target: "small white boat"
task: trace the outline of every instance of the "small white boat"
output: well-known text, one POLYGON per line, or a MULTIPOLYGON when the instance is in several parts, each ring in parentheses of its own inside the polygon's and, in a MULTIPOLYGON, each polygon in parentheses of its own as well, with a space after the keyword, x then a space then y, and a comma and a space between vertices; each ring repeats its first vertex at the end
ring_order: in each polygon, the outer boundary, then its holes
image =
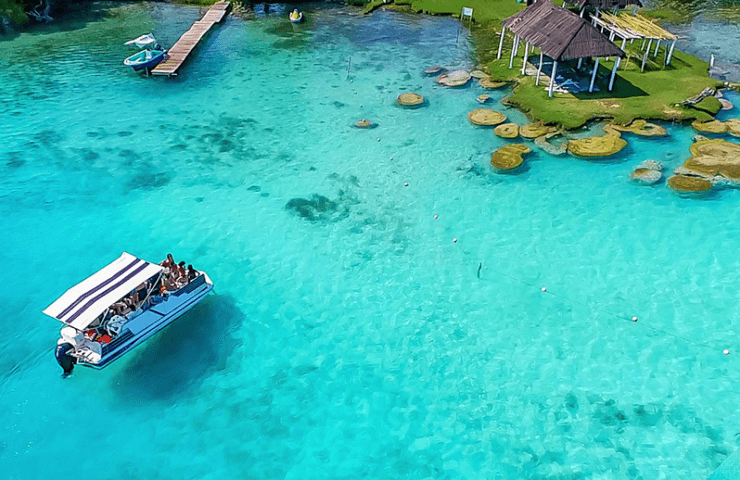
POLYGON ((147 262, 124 252, 120 257, 93 275, 68 290, 42 312, 65 324, 58 341, 55 355, 66 376, 71 374, 75 364, 98 369, 103 369, 144 341, 160 331, 194 306, 212 290, 213 284, 205 272, 193 270, 191 266, 183 275, 181 268, 166 261, 159 265, 147 262))
POLYGON ((138 49, 156 48, 157 42, 154 36, 150 33, 151 34, 142 35, 132 40, 125 42, 125 45, 135 45, 138 49))

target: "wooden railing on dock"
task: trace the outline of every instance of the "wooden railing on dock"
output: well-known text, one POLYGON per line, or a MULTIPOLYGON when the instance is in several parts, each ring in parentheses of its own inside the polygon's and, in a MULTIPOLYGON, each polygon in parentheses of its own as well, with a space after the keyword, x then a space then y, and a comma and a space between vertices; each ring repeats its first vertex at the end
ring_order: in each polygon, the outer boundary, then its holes
POLYGON ((177 75, 178 70, 182 65, 201 40, 208 32, 214 24, 219 23, 223 20, 230 10, 231 6, 231 2, 227 1, 222 1, 213 5, 203 17, 203 18, 195 22, 189 30, 183 34, 177 42, 167 52, 168 58, 156 66, 151 72, 154 75, 159 75, 168 76, 177 75))

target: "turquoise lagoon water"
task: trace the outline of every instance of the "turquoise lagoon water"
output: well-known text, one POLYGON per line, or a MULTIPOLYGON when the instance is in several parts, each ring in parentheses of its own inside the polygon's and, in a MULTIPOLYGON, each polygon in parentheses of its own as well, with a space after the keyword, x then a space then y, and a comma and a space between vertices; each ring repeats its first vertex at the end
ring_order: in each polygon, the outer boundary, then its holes
MULTIPOLYGON (((0 294, 0 464, 7 479, 81 475, 108 478, 644 479, 705 478, 738 446, 739 316, 740 191, 724 190, 704 198, 680 198, 665 186, 639 187, 626 180, 633 166, 650 157, 676 168, 687 156, 693 131, 670 124, 668 139, 636 139, 615 160, 592 162, 534 152, 519 175, 496 175, 489 166, 490 153, 505 142, 466 121, 479 87, 444 90, 419 73, 429 65, 470 66, 469 46, 454 20, 381 12, 365 18, 343 7, 309 11, 309 24, 293 29, 281 14, 246 21, 231 17, 214 32, 177 79, 144 79, 122 68, 126 40, 152 30, 169 45, 200 15, 196 8, 142 4, 102 9, 0 43, 0 243, 6 288, 0 294), (123 360, 101 372, 79 368, 64 381, 52 355, 59 325, 40 313, 58 294, 125 251, 156 261, 169 252, 209 272, 217 293, 123 360), (394 105, 397 94, 416 90, 429 100, 425 108, 404 111, 394 105), (363 116, 380 124, 375 130, 358 130, 349 126, 363 116)), ((513 120, 524 123, 522 114, 495 104, 513 120)))

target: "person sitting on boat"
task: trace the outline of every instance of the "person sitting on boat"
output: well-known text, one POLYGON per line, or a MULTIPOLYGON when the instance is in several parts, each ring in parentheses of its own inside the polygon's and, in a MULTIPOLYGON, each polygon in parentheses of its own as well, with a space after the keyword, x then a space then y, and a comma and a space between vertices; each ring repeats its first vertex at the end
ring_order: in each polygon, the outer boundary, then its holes
POLYGON ((189 264, 187 268, 187 272, 188 282, 192 281, 198 276, 198 272, 193 268, 192 264, 189 264))
POLYGON ((114 303, 111 308, 115 313, 121 316, 125 316, 126 315, 131 311, 129 305, 123 300, 120 301, 115 303, 114 303))

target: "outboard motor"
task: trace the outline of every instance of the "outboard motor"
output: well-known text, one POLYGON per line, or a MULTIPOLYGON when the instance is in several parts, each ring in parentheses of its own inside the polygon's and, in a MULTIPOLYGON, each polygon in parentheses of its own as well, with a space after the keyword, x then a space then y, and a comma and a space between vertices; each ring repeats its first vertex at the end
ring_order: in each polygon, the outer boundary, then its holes
POLYGON ((64 370, 63 379, 72 374, 77 358, 71 355, 75 348, 71 343, 63 342, 65 343, 59 343, 55 351, 55 356, 58 363, 64 370))

